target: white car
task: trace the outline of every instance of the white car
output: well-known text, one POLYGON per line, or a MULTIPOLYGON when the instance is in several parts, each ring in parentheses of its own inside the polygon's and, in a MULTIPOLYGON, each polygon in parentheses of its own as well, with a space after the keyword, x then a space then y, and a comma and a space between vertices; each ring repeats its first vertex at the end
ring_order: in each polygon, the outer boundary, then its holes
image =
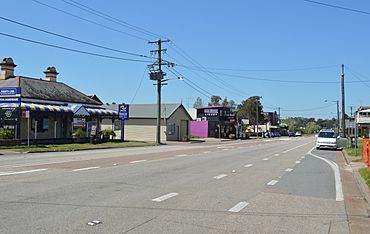
POLYGON ((332 130, 321 130, 317 136, 316 145, 316 149, 326 148, 335 149, 342 148, 344 147, 346 143, 346 140, 347 139, 338 137, 336 133, 332 130))

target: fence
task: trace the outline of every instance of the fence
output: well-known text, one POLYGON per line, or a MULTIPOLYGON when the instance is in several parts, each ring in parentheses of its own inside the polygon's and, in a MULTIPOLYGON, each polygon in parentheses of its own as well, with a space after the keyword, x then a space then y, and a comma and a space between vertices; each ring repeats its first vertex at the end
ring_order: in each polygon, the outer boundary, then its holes
POLYGON ((362 144, 362 159, 365 164, 365 165, 370 166, 370 139, 368 138, 364 138, 362 144))

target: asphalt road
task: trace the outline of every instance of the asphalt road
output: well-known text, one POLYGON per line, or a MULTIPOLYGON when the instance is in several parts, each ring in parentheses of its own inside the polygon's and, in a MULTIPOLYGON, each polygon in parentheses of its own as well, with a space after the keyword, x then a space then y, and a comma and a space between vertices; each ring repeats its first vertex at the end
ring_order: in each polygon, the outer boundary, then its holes
POLYGON ((0 157, 0 233, 349 233, 349 229, 340 184, 334 173, 337 162, 336 151, 311 151, 314 145, 314 138, 280 138, 269 140, 234 141, 208 145, 202 144, 88 151, 63 153, 23 154, 0 157), (91 221, 100 221, 96 225, 91 221))

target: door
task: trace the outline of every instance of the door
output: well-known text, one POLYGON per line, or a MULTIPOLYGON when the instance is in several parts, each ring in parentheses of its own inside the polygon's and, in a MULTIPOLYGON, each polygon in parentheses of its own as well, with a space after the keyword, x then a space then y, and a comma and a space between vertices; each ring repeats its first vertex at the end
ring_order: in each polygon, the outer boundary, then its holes
POLYGON ((180 141, 184 136, 188 136, 188 121, 186 120, 181 120, 180 125, 180 141))

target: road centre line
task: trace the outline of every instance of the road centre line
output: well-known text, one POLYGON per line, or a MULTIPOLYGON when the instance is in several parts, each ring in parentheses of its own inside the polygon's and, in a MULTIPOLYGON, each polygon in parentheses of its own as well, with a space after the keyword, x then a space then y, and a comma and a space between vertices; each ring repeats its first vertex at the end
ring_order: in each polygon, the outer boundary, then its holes
POLYGON ((263 161, 268 161, 270 159, 268 158, 263 158, 263 161))
POLYGON ((284 151, 281 153, 286 153, 301 147, 311 143, 312 142, 308 142, 308 143, 303 144, 292 148, 284 151))
POLYGON ((253 166, 253 164, 247 164, 243 166, 246 168, 248 168, 253 166))
POLYGON ((189 155, 187 154, 178 154, 180 155, 175 155, 175 157, 184 157, 189 155))
POLYGON ((289 172, 293 171, 293 169, 292 168, 288 168, 284 171, 289 172))
POLYGON ((99 169, 101 167, 96 166, 98 167, 93 167, 81 168, 73 170, 72 171, 74 172, 79 171, 83 171, 95 169, 99 169))
POLYGON ((342 185, 340 175, 339 166, 334 162, 325 158, 318 156, 312 153, 312 152, 315 148, 314 146, 307 154, 324 161, 331 167, 334 173, 335 182, 336 196, 336 201, 342 201, 344 200, 343 193, 342 185))
POLYGON ((212 152, 210 151, 204 151, 203 153, 205 154, 210 153, 212 152))
POLYGON ((14 175, 21 174, 31 173, 35 172, 46 171, 49 169, 37 169, 33 170, 22 171, 16 172, 8 172, 0 173, 0 176, 14 175))
POLYGON ((276 155, 276 157, 281 155, 279 154, 274 154, 275 157, 276 155))
POLYGON ((271 180, 271 181, 267 183, 267 185, 271 185, 271 186, 276 184, 277 183, 279 182, 276 180, 271 180))
POLYGON ((297 164, 301 163, 301 161, 295 161, 296 165, 297 164))
POLYGON ((212 177, 215 179, 219 179, 229 176, 225 174, 221 174, 216 176, 212 177))
POLYGON ((240 211, 245 208, 245 207, 249 205, 250 204, 245 201, 241 201, 243 202, 240 202, 233 207, 228 210, 228 212, 233 212, 235 213, 240 211))
POLYGON ((134 161, 129 162, 132 164, 148 161, 146 160, 138 160, 134 161))
POLYGON ((156 198, 151 200, 154 202, 161 202, 173 197, 178 195, 178 193, 170 193, 156 198))

